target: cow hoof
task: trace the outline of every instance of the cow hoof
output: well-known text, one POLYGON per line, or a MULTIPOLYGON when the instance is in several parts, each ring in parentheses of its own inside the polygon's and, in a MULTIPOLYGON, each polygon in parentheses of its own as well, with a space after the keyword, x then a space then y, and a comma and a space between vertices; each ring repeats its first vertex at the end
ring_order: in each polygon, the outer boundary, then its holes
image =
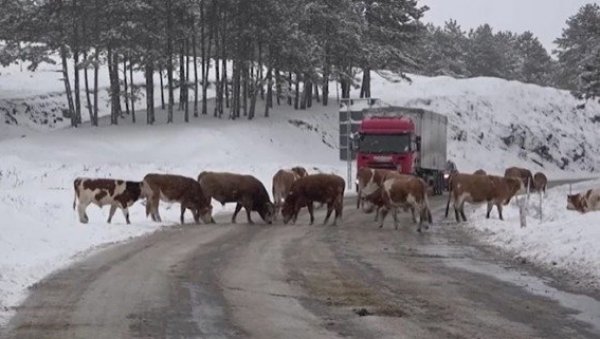
POLYGON ((418 228, 417 231, 418 233, 422 233, 422 229, 420 228, 418 228))

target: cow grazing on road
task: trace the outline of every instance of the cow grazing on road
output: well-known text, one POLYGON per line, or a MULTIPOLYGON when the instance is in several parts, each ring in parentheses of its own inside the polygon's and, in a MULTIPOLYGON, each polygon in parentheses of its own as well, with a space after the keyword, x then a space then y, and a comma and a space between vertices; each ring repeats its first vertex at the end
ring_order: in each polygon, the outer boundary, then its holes
POLYGON ((256 178, 250 175, 244 175, 222 172, 210 172, 206 171, 199 174, 198 181, 207 196, 218 201, 223 205, 227 203, 237 203, 232 219, 232 223, 236 223, 236 218, 242 207, 246 210, 247 218, 248 223, 253 224, 251 217, 251 211, 256 211, 266 223, 271 224, 273 220, 274 212, 274 206, 271 202, 266 189, 262 183, 256 178))
POLYGON ((567 195, 567 210, 573 210, 578 211, 581 213, 586 213, 592 211, 600 211, 600 189, 590 189, 584 193, 580 193, 573 195, 567 195))
POLYGON ((395 229, 398 229, 398 224, 397 213, 399 208, 410 208, 413 212, 413 219, 415 218, 414 211, 418 211, 420 216, 417 231, 421 232, 422 226, 425 219, 431 225, 432 218, 427 195, 428 187, 425 181, 417 177, 403 176, 389 178, 384 181, 383 186, 380 190, 381 197, 383 204, 382 214, 379 227, 382 228, 386 217, 389 211, 392 210, 394 219, 395 229))
POLYGON ((161 221, 158 208, 161 200, 165 202, 179 202, 181 206, 180 222, 184 224, 184 215, 187 208, 193 213, 194 221, 198 224, 201 218, 204 223, 214 223, 212 216, 212 207, 210 199, 204 193, 199 183, 194 179, 178 175, 160 174, 149 174, 144 177, 142 189, 144 195, 147 199, 146 208, 146 216, 150 215, 153 221, 161 221))
POLYGON ((482 169, 479 169, 477 170, 472 174, 477 175, 487 175, 487 172, 486 171, 482 169))
POLYGON ((505 170, 504 178, 505 177, 515 177, 520 179, 523 184, 523 189, 527 189, 528 185, 529 185, 530 189, 532 189, 534 184, 532 172, 529 170, 524 168, 514 167, 510 167, 505 170))
POLYGON ((75 196, 73 204, 73 209, 75 209, 77 200, 79 200, 78 211, 80 223, 88 223, 89 219, 86 213, 87 206, 93 203, 101 208, 106 205, 111 205, 107 222, 110 223, 117 207, 123 211, 127 224, 130 224, 128 208, 141 198, 141 191, 142 183, 138 182, 110 179, 76 178, 74 181, 74 188, 75 196))
POLYGON ((487 203, 488 207, 486 217, 489 218, 492 209, 494 205, 497 207, 500 219, 503 220, 502 211, 502 206, 508 204, 514 195, 518 193, 522 188, 522 183, 519 178, 511 177, 502 177, 487 175, 457 174, 453 176, 446 208, 446 218, 448 215, 450 202, 453 198, 454 204, 455 215, 457 222, 463 221, 467 221, 464 211, 464 205, 466 201, 472 204, 481 203, 487 203))
POLYGON ((286 225, 291 219, 294 224, 297 219, 299 211, 302 207, 307 206, 310 216, 310 224, 314 224, 314 211, 313 202, 319 202, 327 204, 327 213, 324 222, 326 225, 334 209, 335 211, 335 217, 333 223, 334 226, 342 216, 343 208, 343 199, 345 188, 345 180, 339 176, 331 174, 313 174, 299 179, 294 182, 286 198, 282 210, 283 220, 286 225))
POLYGON ((546 175, 541 172, 537 172, 533 177, 533 188, 534 190, 545 194, 546 192, 547 185, 548 181, 546 175))
POLYGON ((285 198, 289 192, 292 185, 294 181, 298 179, 308 175, 307 171, 302 167, 295 167, 290 169, 281 169, 273 176, 272 183, 272 191, 274 202, 275 210, 274 214, 274 218, 277 217, 281 210, 285 198))

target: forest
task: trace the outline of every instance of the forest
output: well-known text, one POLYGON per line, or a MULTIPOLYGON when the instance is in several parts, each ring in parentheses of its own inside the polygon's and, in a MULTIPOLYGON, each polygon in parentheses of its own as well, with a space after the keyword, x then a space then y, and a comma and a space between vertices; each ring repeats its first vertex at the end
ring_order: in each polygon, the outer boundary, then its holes
POLYGON ((298 109, 306 109, 317 103, 328 106, 332 90, 330 83, 339 84, 341 98, 349 98, 351 88, 360 88, 360 97, 371 97, 371 71, 389 70, 408 80, 411 74, 432 76, 445 75, 460 78, 489 76, 567 89, 579 98, 588 100, 600 97, 600 6, 593 4, 584 6, 568 20, 561 36, 556 38, 557 50, 548 52, 532 32, 496 31, 487 23, 468 31, 463 30, 458 22, 451 20, 441 27, 423 23, 428 8, 415 0, 173 0, 0 0, 0 65, 24 60, 32 70, 42 63, 56 63, 61 72, 72 126, 82 123, 82 114, 88 114, 92 125, 98 125, 98 77, 103 64, 109 75, 111 123, 118 124, 119 118, 126 113, 135 122, 136 103, 146 99, 148 110, 146 124, 155 122, 154 88, 160 86, 161 102, 169 123, 173 121, 174 110, 182 110, 186 123, 192 117, 210 114, 220 117, 253 119, 258 113, 268 117, 272 106, 286 104, 298 109), (214 111, 208 112, 208 88, 215 91, 214 111), (133 72, 143 72, 145 83, 133 83, 133 72), (265 101, 264 112, 257 113, 258 99, 265 101))

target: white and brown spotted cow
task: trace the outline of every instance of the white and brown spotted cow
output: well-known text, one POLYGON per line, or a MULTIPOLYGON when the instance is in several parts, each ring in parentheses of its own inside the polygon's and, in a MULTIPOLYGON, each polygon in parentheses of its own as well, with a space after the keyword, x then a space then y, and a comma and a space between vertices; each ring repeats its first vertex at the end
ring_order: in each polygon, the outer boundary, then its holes
POLYGON ((600 189, 590 189, 584 193, 580 193, 573 195, 567 195, 567 209, 577 211, 581 213, 586 213, 592 211, 600 211, 600 189))
POLYGON ((76 209, 77 199, 79 202, 78 209, 79 219, 81 223, 88 223, 89 219, 86 213, 87 206, 93 203, 101 208, 106 205, 111 205, 107 222, 110 223, 117 207, 123 211, 127 224, 130 224, 128 208, 142 197, 142 183, 138 182, 110 179, 80 178, 74 179, 74 190, 75 196, 72 209, 76 209))
POLYGON ((454 205, 455 215, 457 222, 463 221, 467 221, 464 211, 464 206, 466 202, 473 204, 482 203, 487 203, 488 207, 486 217, 489 218, 492 209, 494 205, 497 207, 500 219, 503 220, 502 210, 502 206, 508 204, 513 196, 521 190, 523 185, 520 178, 511 176, 507 177, 503 177, 487 175, 461 174, 458 173, 452 176, 449 196, 446 208, 446 217, 448 216, 450 201, 454 199, 454 205))
POLYGON ((420 216, 417 231, 421 232, 422 225, 425 220, 430 224, 432 223, 432 216, 430 210, 427 193, 428 187, 425 181, 417 177, 409 176, 403 176, 399 177, 393 177, 386 179, 383 183, 383 187, 379 189, 383 203, 382 214, 379 227, 382 228, 387 214, 391 209, 394 219, 395 229, 398 229, 398 220, 397 215, 400 208, 406 209, 410 208, 413 212, 418 211, 420 216))
POLYGON ((274 201, 275 210, 274 214, 274 218, 276 218, 280 212, 286 197, 289 192, 293 182, 299 179, 308 175, 306 169, 302 167, 294 167, 290 169, 281 169, 273 176, 272 183, 272 193, 274 201))
MULTIPOLYGON (((414 176, 399 173, 399 171, 382 169, 360 168, 357 173, 357 187, 358 191, 357 204, 357 209, 362 206, 364 213, 371 213, 375 209, 375 221, 377 221, 379 217, 380 211, 384 204, 382 199, 380 190, 383 186, 384 181, 391 178, 409 178, 414 176)), ((415 211, 411 209, 413 217, 413 221, 416 222, 415 211)), ((405 212, 409 209, 406 207, 405 212)))

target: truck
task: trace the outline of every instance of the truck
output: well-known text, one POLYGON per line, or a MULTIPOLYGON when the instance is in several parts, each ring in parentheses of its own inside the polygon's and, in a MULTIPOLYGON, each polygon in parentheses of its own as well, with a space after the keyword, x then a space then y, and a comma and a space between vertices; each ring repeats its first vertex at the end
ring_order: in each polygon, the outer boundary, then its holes
POLYGON ((364 168, 387 169, 396 170, 404 174, 411 174, 421 177, 433 188, 434 194, 442 194, 446 185, 447 174, 445 175, 447 160, 447 130, 448 120, 446 116, 423 109, 400 107, 377 107, 362 110, 362 119, 359 124, 358 131, 351 136, 353 150, 355 154, 357 170, 364 168))

